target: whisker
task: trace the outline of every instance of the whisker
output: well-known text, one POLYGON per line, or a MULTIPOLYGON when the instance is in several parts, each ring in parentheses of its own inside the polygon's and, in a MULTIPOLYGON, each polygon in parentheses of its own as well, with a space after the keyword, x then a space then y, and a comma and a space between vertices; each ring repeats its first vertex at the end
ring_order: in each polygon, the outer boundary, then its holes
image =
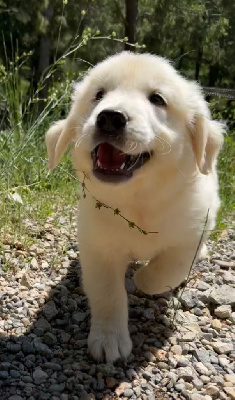
POLYGON ((163 153, 158 153, 161 155, 166 155, 170 153, 172 149, 171 144, 164 139, 165 138, 156 137, 156 138, 163 146, 163 150, 164 148, 165 143, 168 147, 169 149, 169 150, 163 153))
POLYGON ((130 148, 128 149, 128 153, 130 153, 134 151, 137 147, 138 143, 137 145, 137 142, 132 141, 131 145, 130 143, 130 148))
POLYGON ((80 145, 83 139, 88 136, 88 133, 85 133, 79 137, 75 144, 75 148, 77 149, 80 145))
POLYGON ((126 170, 130 170, 131 168, 135 168, 134 167, 139 160, 141 156, 141 153, 139 153, 139 154, 134 163, 135 164, 133 164, 126 170))

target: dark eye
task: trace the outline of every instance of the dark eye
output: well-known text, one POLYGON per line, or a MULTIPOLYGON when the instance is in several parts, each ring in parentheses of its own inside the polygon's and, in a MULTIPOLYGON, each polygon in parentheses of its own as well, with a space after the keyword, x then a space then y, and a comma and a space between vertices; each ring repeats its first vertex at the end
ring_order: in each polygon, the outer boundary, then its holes
POLYGON ((149 96, 149 101, 156 106, 166 106, 166 103, 164 99, 161 95, 154 93, 149 96))
POLYGON ((95 98, 96 101, 100 101, 104 96, 105 95, 105 91, 102 89, 98 91, 95 98))

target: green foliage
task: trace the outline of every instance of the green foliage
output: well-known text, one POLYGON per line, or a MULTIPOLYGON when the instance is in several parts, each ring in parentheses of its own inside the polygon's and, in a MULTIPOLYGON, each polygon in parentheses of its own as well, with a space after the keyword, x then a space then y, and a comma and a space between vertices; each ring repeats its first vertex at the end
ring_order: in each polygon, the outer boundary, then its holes
POLYGON ((225 217, 227 214, 231 217, 234 213, 235 209, 235 167, 234 169, 235 163, 235 134, 230 132, 230 135, 225 138, 224 146, 219 158, 218 166, 220 187, 220 193, 222 200, 222 204, 220 212, 219 221, 225 217))

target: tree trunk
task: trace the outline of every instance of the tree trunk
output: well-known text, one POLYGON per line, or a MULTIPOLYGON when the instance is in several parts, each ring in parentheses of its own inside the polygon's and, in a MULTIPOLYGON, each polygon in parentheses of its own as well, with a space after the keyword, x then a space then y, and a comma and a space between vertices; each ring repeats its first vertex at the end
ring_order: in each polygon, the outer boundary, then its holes
POLYGON ((195 80, 197 80, 198 82, 199 79, 201 64, 203 52, 202 53, 202 49, 200 46, 197 53, 196 65, 195 70, 195 80))
POLYGON ((180 48, 180 52, 178 64, 177 69, 181 70, 184 56, 185 50, 184 52, 184 48, 182 45, 180 48))
MULTIPOLYGON (((216 83, 219 73, 219 69, 217 64, 215 65, 210 65, 209 69, 208 86, 210 87, 214 87, 216 83)), ((206 97, 206 101, 209 102, 211 100, 212 96, 208 95, 206 97)))
POLYGON ((219 68, 218 64, 214 64, 216 65, 210 65, 209 72, 208 86, 214 87, 216 83, 219 73, 219 68))
MULTIPOLYGON (((125 32, 125 36, 128 38, 128 42, 133 44, 136 43, 136 26, 138 11, 138 0, 125 0, 126 10, 125 32)), ((127 43, 125 43, 125 50, 135 50, 135 47, 131 46, 127 43)))
POLYGON ((39 93, 39 97, 42 101, 39 102, 39 111, 43 110, 43 101, 47 96, 48 91, 49 87, 49 78, 44 79, 43 75, 47 69, 50 65, 50 54, 51 46, 50 27, 50 23, 53 17, 53 7, 50 3, 48 7, 45 11, 44 16, 47 21, 48 21, 48 25, 46 30, 47 31, 40 35, 39 40, 39 56, 38 63, 35 76, 35 85, 39 93))

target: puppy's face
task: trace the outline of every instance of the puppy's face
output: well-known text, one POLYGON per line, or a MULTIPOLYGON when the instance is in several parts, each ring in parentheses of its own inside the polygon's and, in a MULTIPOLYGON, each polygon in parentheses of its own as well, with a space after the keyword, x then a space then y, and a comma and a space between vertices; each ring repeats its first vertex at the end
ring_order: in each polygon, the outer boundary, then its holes
MULTIPOLYGON (((125 52, 105 60, 93 69, 90 74, 75 88, 74 101, 62 134, 65 144, 69 141, 69 136, 73 139, 74 145, 73 153, 75 168, 89 174, 92 179, 113 183, 125 182, 143 175, 151 168, 157 168, 163 166, 174 166, 187 150, 193 154, 193 150, 198 164, 204 156, 208 137, 207 133, 202 132, 203 140, 199 139, 200 145, 194 144, 189 132, 194 130, 197 123, 197 117, 209 120, 209 111, 196 84, 187 81, 179 75, 169 63, 162 58, 149 55, 136 55, 125 52)), ((60 139, 61 144, 59 151, 63 152, 63 140, 60 139)))
POLYGON ((155 58, 148 56, 136 56, 124 53, 123 55, 104 62, 92 71, 75 95, 75 109, 77 103, 83 103, 84 111, 78 115, 79 133, 75 146, 75 157, 81 166, 83 159, 85 168, 90 170, 97 179, 109 182, 122 182, 138 176, 144 172, 148 164, 153 162, 158 158, 159 163, 164 161, 164 155, 174 159, 179 155, 182 139, 179 135, 184 135, 185 123, 182 111, 181 87, 177 87, 179 76, 167 62, 160 58, 155 58), (174 142, 177 142, 177 148, 174 149, 174 142))

